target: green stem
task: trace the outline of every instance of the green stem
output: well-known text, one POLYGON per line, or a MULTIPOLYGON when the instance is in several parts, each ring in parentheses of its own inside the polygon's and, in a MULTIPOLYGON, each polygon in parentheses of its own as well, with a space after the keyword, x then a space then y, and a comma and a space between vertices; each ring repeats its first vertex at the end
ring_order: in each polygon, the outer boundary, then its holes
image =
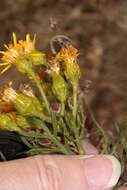
POLYGON ((47 109, 50 114, 50 111, 49 104, 44 91, 42 85, 41 85, 39 80, 36 75, 34 71, 30 71, 29 74, 33 79, 37 85, 38 88, 41 94, 42 98, 45 103, 47 109))
POLYGON ((76 119, 77 107, 77 91, 78 85, 77 84, 73 84, 73 115, 74 119, 76 119))
POLYGON ((46 116, 42 113, 39 115, 37 116, 44 121, 48 122, 46 123, 51 123, 51 117, 46 116))
POLYGON ((80 137, 79 132, 79 127, 78 129, 77 125, 75 121, 72 121, 70 126, 72 131, 73 131, 75 139, 75 142, 78 149, 78 151, 80 155, 84 155, 85 154, 85 150, 84 150, 82 142, 83 140, 84 139, 80 137))
POLYGON ((52 134, 49 129, 41 120, 37 119, 34 118, 35 122, 37 122, 46 133, 47 134, 49 139, 55 144, 56 144, 60 151, 61 152, 62 152, 66 155, 71 155, 71 153, 68 147, 67 146, 62 144, 58 139, 58 138, 53 135, 52 134))
POLYGON ((84 155, 85 153, 85 151, 83 147, 82 138, 81 139, 78 133, 78 127, 77 129, 75 125, 74 132, 74 133, 76 140, 76 144, 80 155, 84 155))
POLYGON ((77 139, 76 143, 77 145, 78 150, 80 155, 85 155, 85 150, 83 148, 81 140, 77 139))
POLYGON ((63 102, 61 102, 61 110, 60 115, 63 116, 64 116, 65 107, 65 103, 63 102))
POLYGON ((61 149, 61 153, 62 152, 66 155, 71 155, 71 153, 68 149, 67 151, 67 147, 66 149, 65 147, 62 143, 61 145, 61 141, 60 143, 52 134, 50 137, 50 138, 57 146, 57 148, 58 146, 60 151, 61 149))

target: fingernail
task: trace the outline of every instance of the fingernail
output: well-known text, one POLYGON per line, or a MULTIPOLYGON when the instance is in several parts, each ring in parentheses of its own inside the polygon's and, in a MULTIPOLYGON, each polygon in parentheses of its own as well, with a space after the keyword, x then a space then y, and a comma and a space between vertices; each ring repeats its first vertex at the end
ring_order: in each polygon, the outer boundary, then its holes
POLYGON ((121 167, 119 162, 115 157, 108 155, 97 155, 99 156, 94 156, 82 159, 84 158, 82 157, 81 159, 84 163, 85 176, 90 189, 93 190, 100 189, 104 189, 112 187, 116 185, 121 173, 121 167))
POLYGON ((121 174, 121 166, 119 161, 113 156, 107 155, 108 156, 104 156, 109 159, 112 163, 113 170, 111 178, 107 186, 107 188, 108 188, 112 187, 116 185, 119 178, 121 174))

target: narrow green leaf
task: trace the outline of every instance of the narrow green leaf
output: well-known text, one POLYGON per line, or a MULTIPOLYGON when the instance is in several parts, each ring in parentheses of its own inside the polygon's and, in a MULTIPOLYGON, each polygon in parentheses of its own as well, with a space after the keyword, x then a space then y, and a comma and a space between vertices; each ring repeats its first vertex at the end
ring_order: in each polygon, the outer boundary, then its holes
POLYGON ((108 135, 107 134, 104 130, 102 126, 97 122, 92 114, 91 113, 91 117, 94 122, 96 126, 102 134, 104 138, 105 144, 104 142, 104 147, 101 153, 102 154, 106 153, 108 149, 109 141, 108 135))
POLYGON ((57 127, 57 123, 56 116, 54 111, 52 111, 52 118, 53 132, 54 136, 57 136, 58 131, 57 127))
POLYGON ((113 124, 116 129, 117 133, 120 134, 121 132, 119 125, 118 126, 117 122, 113 121, 113 124))
POLYGON ((2 152, 0 152, 0 156, 2 160, 3 161, 7 161, 7 160, 5 156, 2 152))
POLYGON ((35 138, 47 138, 49 137, 45 134, 41 134, 36 132, 29 133, 31 132, 27 133, 23 133, 22 136, 30 137, 35 138))
POLYGON ((34 147, 31 145, 33 144, 30 144, 28 140, 23 136, 20 136, 20 137, 24 144, 26 144, 26 146, 28 146, 30 148, 34 147))

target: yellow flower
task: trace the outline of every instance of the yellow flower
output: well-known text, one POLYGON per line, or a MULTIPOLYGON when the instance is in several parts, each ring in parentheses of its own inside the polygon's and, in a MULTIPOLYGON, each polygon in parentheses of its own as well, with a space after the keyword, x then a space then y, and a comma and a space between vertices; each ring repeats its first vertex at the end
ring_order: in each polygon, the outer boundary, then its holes
POLYGON ((72 84, 73 85, 77 85, 78 83, 78 81, 81 75, 80 69, 77 61, 77 56, 79 55, 78 50, 71 45, 67 45, 66 48, 62 48, 60 52, 56 55, 56 59, 58 59, 64 61, 65 72, 64 70, 64 72, 67 79, 69 79, 72 84))
POLYGON ((16 64, 16 62, 17 58, 21 55, 26 55, 30 57, 43 57, 46 55, 40 52, 35 49, 35 45, 36 35, 34 35, 34 37, 33 41, 30 39, 30 35, 28 34, 26 35, 26 39, 25 41, 21 40, 20 39, 17 43, 16 35, 17 34, 13 33, 13 44, 9 44, 7 47, 7 45, 3 45, 5 46, 7 50, 5 51, 0 51, 1 54, 3 54, 3 57, 1 59, 3 63, 0 63, 0 66, 6 66, 6 68, 2 70, 1 74, 2 73, 3 73, 8 70, 11 66, 16 64))
POLYGON ((18 92, 17 94, 16 89, 15 91, 12 87, 12 82, 10 81, 8 85, 9 86, 7 86, 3 89, 3 93, 1 94, 3 94, 2 98, 5 102, 9 103, 15 101, 16 98, 17 100, 18 96, 18 92))
POLYGON ((49 61, 49 65, 48 68, 45 72, 52 76, 57 75, 61 74, 60 73, 61 68, 60 70, 60 64, 57 59, 53 59, 49 61))
POLYGON ((52 75, 60 74, 60 64, 57 62, 53 63, 50 67, 50 68, 52 75))
POLYGON ((38 117, 49 122, 51 122, 49 117, 45 116, 43 113, 45 109, 45 108, 40 102, 37 97, 30 94, 21 93, 15 90, 11 87, 12 83, 10 81, 9 85, 4 88, 3 93, 2 100, 4 100, 6 102, 11 102, 18 114, 20 114, 24 116, 28 116, 32 117, 33 116, 38 117))
POLYGON ((66 64, 72 63, 70 64, 77 63, 75 61, 78 55, 79 55, 78 50, 71 45, 67 45, 66 48, 62 48, 61 50, 56 56, 57 59, 61 59, 65 61, 65 65, 66 64))
POLYGON ((23 84, 25 85, 21 84, 19 90, 20 92, 26 95, 31 97, 35 97, 35 95, 32 89, 29 84, 23 84))

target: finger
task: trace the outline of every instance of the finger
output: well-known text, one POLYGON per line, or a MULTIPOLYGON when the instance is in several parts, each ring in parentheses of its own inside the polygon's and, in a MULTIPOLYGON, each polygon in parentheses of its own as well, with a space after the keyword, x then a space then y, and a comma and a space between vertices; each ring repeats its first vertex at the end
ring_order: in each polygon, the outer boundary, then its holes
POLYGON ((88 141, 90 140, 85 139, 83 142, 83 146, 86 154, 89 155, 94 155, 98 154, 98 150, 88 141))
POLYGON ((83 190, 102 190, 106 188, 110 188, 114 186, 117 182, 120 175, 120 165, 118 161, 114 157, 110 156, 76 156, 48 155, 40 156, 31 157, 24 159, 7 162, 0 163, 0 190, 29 190, 27 189, 36 190, 65 190, 63 189, 76 190, 78 189, 83 190))

